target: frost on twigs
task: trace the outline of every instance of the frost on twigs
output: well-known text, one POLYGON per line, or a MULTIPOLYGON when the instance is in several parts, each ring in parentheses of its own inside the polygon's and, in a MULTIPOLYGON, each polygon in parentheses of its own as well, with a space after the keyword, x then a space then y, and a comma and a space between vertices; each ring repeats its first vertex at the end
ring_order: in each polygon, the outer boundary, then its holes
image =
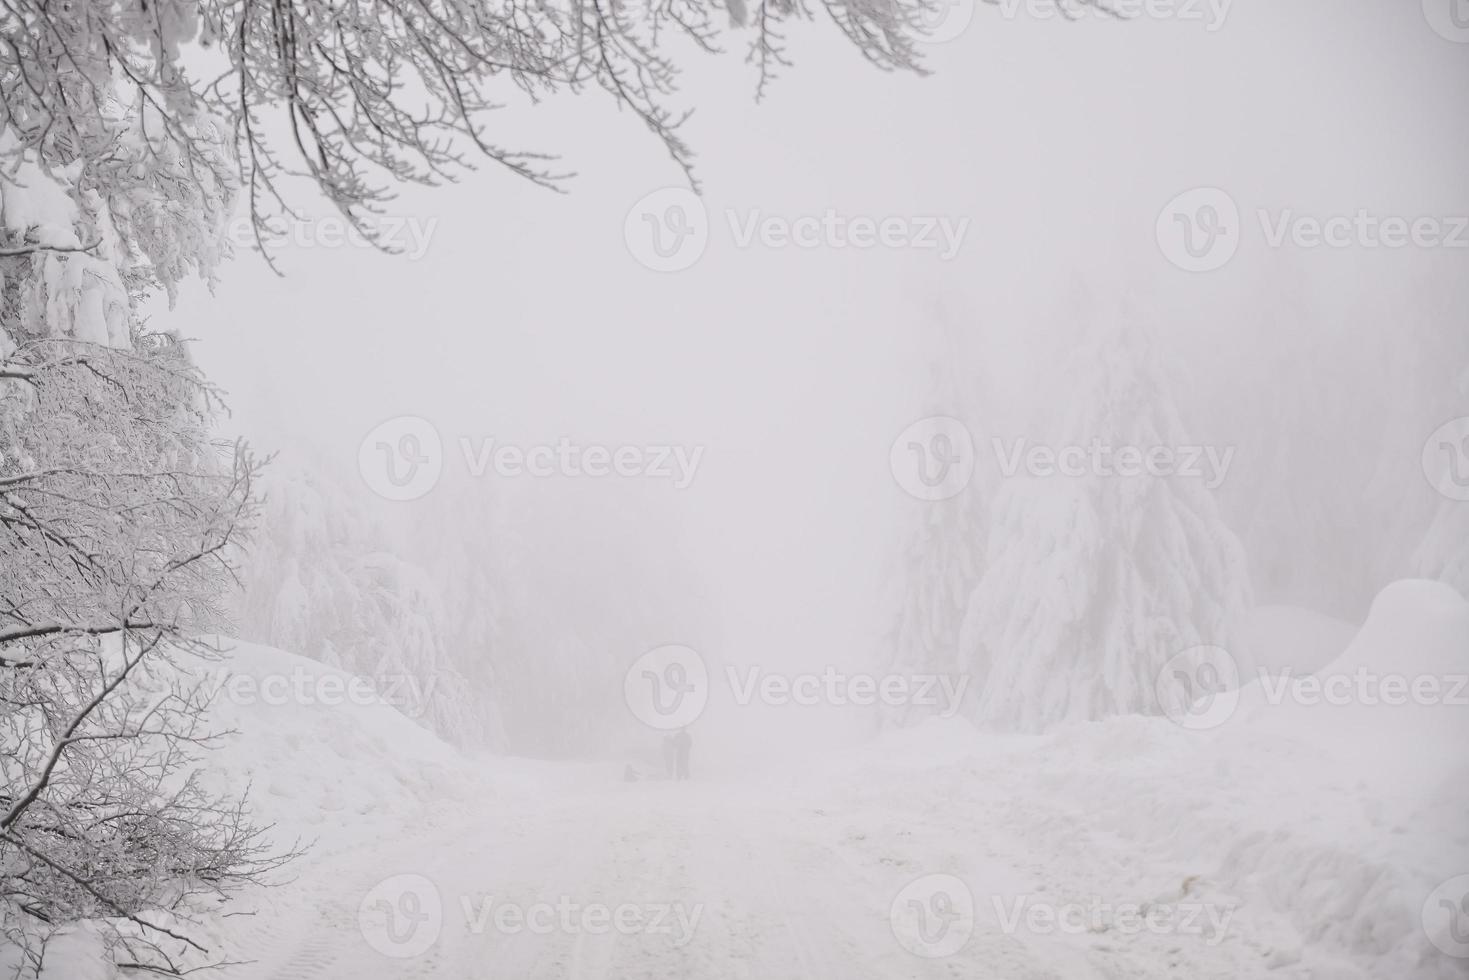
POLYGON ((290 855, 274 853, 245 813, 243 799, 213 794, 197 783, 199 754, 225 733, 209 728, 205 690, 177 660, 183 654, 209 656, 189 637, 218 624, 239 538, 251 527, 256 463, 243 448, 215 445, 207 434, 216 399, 175 340, 138 331, 126 350, 63 338, 21 339, 0 361, 0 784, 0 944, 23 958, 5 965, 24 977, 38 972, 51 939, 84 931, 111 952, 113 961, 169 973, 222 959, 199 940, 191 924, 208 904, 259 878, 290 855))
POLYGON ((262 251, 294 212, 286 194, 291 184, 305 180, 370 239, 377 240, 373 223, 398 184, 449 181, 477 159, 489 158, 531 182, 555 187, 565 174, 543 153, 509 148, 493 133, 491 114, 513 97, 532 103, 550 95, 600 89, 650 129, 692 181, 691 150, 677 133, 687 113, 672 106, 680 53, 714 50, 725 26, 751 31, 749 58, 758 68, 760 94, 777 69, 788 64, 780 23, 820 13, 830 19, 868 61, 884 69, 918 69, 917 39, 932 0, 824 0, 809 6, 797 0, 383 0, 346 5, 307 0, 114 0, 86 4, 86 17, 67 14, 41 0, 16 0, 0 12, 0 131, 50 169, 81 163, 80 183, 108 200, 127 246, 144 252, 164 284, 195 259, 207 275, 212 256, 200 257, 201 240, 175 250, 145 227, 165 228, 173 219, 150 208, 174 206, 198 212, 188 226, 205 227, 226 217, 236 188, 243 194, 262 251))

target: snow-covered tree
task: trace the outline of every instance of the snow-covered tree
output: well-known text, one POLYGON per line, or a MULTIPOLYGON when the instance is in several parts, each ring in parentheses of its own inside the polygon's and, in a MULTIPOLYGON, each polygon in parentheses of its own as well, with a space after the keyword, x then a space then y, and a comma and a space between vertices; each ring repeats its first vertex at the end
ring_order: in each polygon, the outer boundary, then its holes
POLYGON ((543 482, 490 492, 482 482, 446 481, 432 491, 432 506, 376 509, 319 470, 289 469, 278 459, 266 476, 262 527, 252 542, 237 596, 240 634, 373 678, 411 680, 398 689, 422 696, 398 707, 450 741, 534 755, 559 756, 606 749, 606 731, 631 717, 619 696, 622 672, 639 654, 672 638, 688 639, 707 618, 705 597, 675 548, 639 490, 610 483, 543 482))
POLYGON ((180 667, 179 654, 211 655, 191 637, 219 621, 236 541, 251 525, 254 462, 241 451, 216 458, 204 423, 214 398, 174 340, 145 334, 136 326, 130 345, 120 349, 60 337, 24 340, 0 359, 0 786, 0 942, 23 951, 22 977, 38 971, 50 938, 83 918, 118 960, 159 972, 181 972, 180 949, 209 958, 187 926, 203 895, 226 895, 276 864, 246 816, 240 796, 211 793, 195 782, 198 751, 212 744, 204 688, 180 667))
MULTIPOLYGON (((211 275, 224 250, 222 233, 232 194, 225 143, 205 118, 188 121, 197 157, 186 159, 161 129, 166 111, 118 95, 126 85, 105 72, 86 73, 86 53, 58 51, 45 69, 56 98, 102 108, 62 125, 31 99, 45 94, 23 86, 39 69, 11 46, 0 70, 0 375, 0 783, 0 943, 22 950, 21 976, 39 969, 50 937, 85 918, 118 961, 156 972, 181 972, 180 949, 210 961, 187 924, 203 893, 225 895, 273 865, 238 796, 213 794, 196 783, 195 762, 214 736, 203 720, 208 701, 182 662, 211 655, 191 637, 221 625, 236 543, 250 527, 255 463, 242 448, 215 444, 211 429, 220 402, 175 334, 149 331, 137 311, 151 290, 172 291, 186 274, 211 275)), ((27 11, 0 12, 0 34, 11 44, 27 30, 27 11)), ((97 7, 60 13, 72 28, 85 29, 97 7)))
MULTIPOLYGON (((0 130, 49 167, 80 166, 90 187, 105 196, 135 180, 153 184, 139 221, 175 201, 149 172, 158 158, 184 194, 209 196, 235 172, 259 232, 268 237, 273 218, 291 212, 285 203, 294 177, 316 188, 366 235, 376 236, 371 219, 396 184, 449 180, 478 153, 535 182, 557 180, 544 155, 506 149, 488 132, 487 115, 517 93, 530 103, 556 93, 601 89, 652 131, 685 169, 692 154, 676 133, 682 118, 667 106, 679 72, 666 51, 676 35, 690 51, 714 51, 722 20, 753 30, 752 53, 762 83, 787 61, 779 24, 807 12, 791 0, 763 0, 756 4, 715 0, 661 0, 645 6, 593 0, 518 0, 495 5, 466 0, 382 0, 350 5, 294 0, 261 5, 242 0, 109 0, 75 9, 36 0, 16 0, 1 11, 0 130), (116 152, 118 133, 134 130, 129 145, 148 149, 142 157, 116 152), (220 139, 233 147, 231 168, 221 170, 220 139)), ((916 69, 923 0, 824 0, 823 9, 866 58, 883 69, 916 69)), ((171 244, 160 236, 154 242, 179 262, 196 261, 204 242, 194 237, 171 244)))
MULTIPOLYGON (((906 500, 911 516, 894 590, 892 626, 886 640, 889 672, 901 675, 932 673, 956 675, 963 671, 958 639, 968 601, 982 571, 985 543, 984 484, 977 473, 959 493, 944 500, 906 500)), ((927 390, 918 417, 946 416, 959 419, 978 438, 973 420, 978 418, 974 378, 955 324, 940 306, 932 305, 923 332, 929 338, 927 390)), ((894 724, 912 722, 920 708, 906 706, 889 709, 883 721, 894 724)))
MULTIPOLYGON (((969 713, 985 725, 1034 731, 1060 721, 1158 710, 1155 683, 1163 664, 1192 646, 1211 643, 1228 649, 1244 664, 1247 655, 1235 643, 1237 621, 1250 602, 1244 556, 1239 542, 1220 519, 1211 494, 1195 476, 1122 475, 1099 466, 1081 475, 1015 475, 1006 480, 994 501, 984 575, 970 598, 961 637, 962 652, 978 692, 969 713)), ((1182 447, 1190 445, 1147 339, 1140 329, 1126 324, 1075 355, 1070 386, 1074 400, 1053 446, 1182 447)))
POLYGON ((404 556, 399 534, 362 509, 346 491, 321 474, 283 471, 267 475, 262 527, 252 543, 237 595, 240 637, 276 646, 368 678, 382 698, 452 742, 477 746, 502 744, 496 706, 490 693, 466 682, 463 662, 488 655, 481 647, 470 651, 463 633, 454 625, 465 610, 451 605, 432 573, 404 556))

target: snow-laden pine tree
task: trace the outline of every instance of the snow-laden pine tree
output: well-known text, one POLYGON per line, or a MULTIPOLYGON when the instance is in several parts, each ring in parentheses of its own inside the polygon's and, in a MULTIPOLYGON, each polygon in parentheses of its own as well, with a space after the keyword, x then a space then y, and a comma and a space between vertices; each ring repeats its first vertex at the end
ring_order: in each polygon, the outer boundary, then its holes
MULTIPOLYGON (((970 594, 979 580, 985 549, 985 487, 978 471, 960 493, 945 500, 904 499, 909 518, 898 574, 891 588, 892 624, 886 639, 889 672, 897 675, 932 674, 958 675, 963 669, 958 637, 970 594)), ((955 417, 965 424, 975 441, 981 437, 975 429, 978 378, 966 358, 955 323, 937 306, 931 307, 924 335, 929 338, 927 391, 917 417, 955 417)), ((934 709, 903 704, 885 709, 883 723, 895 725, 911 723, 934 709)))
POLYGON ((444 611, 441 623, 444 645, 477 710, 475 720, 478 743, 498 749, 508 748, 505 720, 509 700, 502 677, 504 619, 502 594, 507 587, 498 574, 503 521, 499 516, 499 495, 448 482, 436 488, 434 508, 413 511, 407 539, 412 548, 404 557, 423 569, 432 581, 437 601, 444 611))
MULTIPOLYGON (((989 727, 1033 731, 1067 720, 1159 711, 1154 685, 1163 664, 1192 646, 1209 643, 1227 648, 1244 666, 1248 655, 1236 645, 1237 625, 1250 600, 1244 554, 1236 537, 1222 522, 1211 494, 1199 477, 1107 474, 1088 463, 1085 476, 1017 474, 1005 478, 994 502, 984 574, 969 600, 960 643, 977 694, 968 701, 969 715, 989 727)), ((1141 329, 1124 323, 1075 353, 1070 371, 1071 402, 1052 447, 1186 447, 1190 443, 1148 339, 1141 329)))
POLYGON ((432 574, 404 556, 397 532, 363 510, 350 495, 322 474, 280 471, 267 474, 264 518, 241 576, 238 617, 240 637, 276 646, 368 678, 381 698, 450 741, 464 745, 498 745, 500 727, 494 698, 468 683, 460 662, 489 655, 479 644, 472 649, 455 645, 457 615, 432 574))

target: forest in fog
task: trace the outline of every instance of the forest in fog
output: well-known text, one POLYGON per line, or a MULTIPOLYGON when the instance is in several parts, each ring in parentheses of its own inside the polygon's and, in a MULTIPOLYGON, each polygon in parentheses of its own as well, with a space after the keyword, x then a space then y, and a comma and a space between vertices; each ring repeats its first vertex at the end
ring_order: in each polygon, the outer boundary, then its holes
POLYGON ((63 980, 195 975, 233 980, 942 980, 1448 979, 1469 976, 1469 136, 1462 121, 1469 38, 1464 0, 1365 5, 1156 0, 0 0, 0 979, 63 980))

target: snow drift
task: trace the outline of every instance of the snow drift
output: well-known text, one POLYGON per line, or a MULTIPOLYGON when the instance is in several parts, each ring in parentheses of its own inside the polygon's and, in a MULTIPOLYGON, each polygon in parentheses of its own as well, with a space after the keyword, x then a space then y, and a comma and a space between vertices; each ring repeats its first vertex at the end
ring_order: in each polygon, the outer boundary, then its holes
POLYGON ((334 838, 405 817, 421 808, 425 800, 454 796, 454 787, 462 781, 465 764, 458 752, 388 703, 394 696, 384 685, 297 655, 266 646, 223 639, 218 644, 225 656, 217 663, 201 665, 203 680, 216 694, 209 716, 212 726, 236 733, 206 759, 209 779, 238 791, 248 786, 252 812, 262 821, 275 825, 275 837, 334 838))
MULTIPOLYGON (((1191 731, 1160 717, 1129 716, 1073 724, 1044 735, 989 735, 956 721, 888 733, 872 748, 846 756, 842 775, 855 799, 884 794, 896 814, 911 810, 952 853, 981 827, 987 844, 1007 837, 1032 855, 1074 856, 1075 887, 1115 900, 1149 901, 1183 892, 1230 905, 1237 913, 1223 941, 1243 944, 1261 974, 1286 969, 1335 980, 1390 978, 1441 980, 1469 976, 1469 960, 1448 956, 1426 905, 1439 885, 1469 869, 1469 706, 1459 680, 1469 673, 1469 602, 1441 583, 1403 580, 1382 590, 1362 628, 1346 649, 1310 677, 1251 674, 1232 715, 1214 729, 1191 731), (1409 703, 1397 703, 1396 688, 1384 678, 1400 676, 1408 683, 1409 703), (1412 704, 1412 683, 1421 677, 1419 692, 1437 694, 1412 704)), ((1278 647, 1289 638, 1267 636, 1278 647)))

